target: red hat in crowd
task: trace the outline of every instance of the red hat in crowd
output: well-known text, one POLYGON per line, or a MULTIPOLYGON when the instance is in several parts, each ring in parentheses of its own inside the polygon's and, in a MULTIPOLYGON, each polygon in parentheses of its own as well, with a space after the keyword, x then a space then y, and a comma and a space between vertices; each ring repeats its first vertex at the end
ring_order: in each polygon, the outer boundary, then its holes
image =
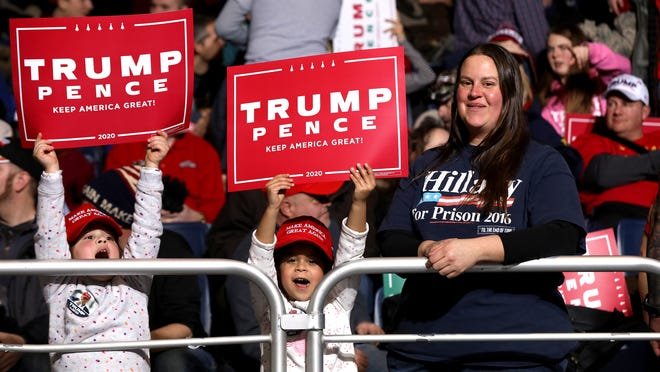
MULTIPOLYGON (((529 51, 525 49, 524 40, 522 36, 515 26, 507 22, 503 22, 495 32, 488 36, 487 42, 491 43, 495 43, 507 41, 512 41, 519 47, 518 49, 507 47, 506 49, 521 63, 526 66, 525 70, 529 69, 530 70, 525 72, 530 82, 530 90, 533 90, 534 84, 535 86, 536 68, 534 59, 529 51)), ((530 92, 530 96, 524 104, 524 110, 528 110, 531 106, 533 102, 533 92, 530 92)))
POLYGON ((337 192, 342 186, 344 182, 338 181, 334 182, 320 182, 314 183, 296 184, 285 192, 285 195, 288 196, 294 195, 299 193, 303 193, 314 196, 323 196, 328 197, 333 194, 337 192))
POLYGON ((332 239, 330 231, 322 222, 315 218, 310 216, 301 216, 287 220, 281 225, 277 232, 277 240, 274 248, 276 253, 282 249, 296 243, 304 243, 310 246, 318 249, 330 264, 334 261, 332 239))
POLYGON ((115 220, 94 207, 92 204, 84 203, 69 213, 65 217, 65 224, 67 236, 67 240, 71 245, 79 238, 81 234, 93 227, 98 227, 106 229, 117 238, 122 235, 122 230, 119 224, 115 220))
POLYGON ((522 36, 518 31, 515 26, 507 23, 503 23, 497 30, 488 37, 487 42, 493 42, 510 40, 515 42, 521 46, 523 45, 524 40, 522 36))

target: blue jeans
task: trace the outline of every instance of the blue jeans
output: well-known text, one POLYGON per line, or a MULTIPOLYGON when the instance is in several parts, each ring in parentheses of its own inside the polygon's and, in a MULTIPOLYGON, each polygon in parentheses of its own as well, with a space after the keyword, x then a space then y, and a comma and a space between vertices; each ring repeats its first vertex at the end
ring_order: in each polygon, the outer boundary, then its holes
POLYGON ((156 353, 151 356, 151 368, 152 372, 191 372, 195 371, 210 372, 215 372, 217 368, 213 356, 202 347, 196 348, 191 348, 185 347, 168 350, 156 353))
POLYGON ((390 372, 473 372, 484 371, 515 372, 556 372, 565 371, 567 365, 566 361, 554 366, 537 365, 535 366, 527 366, 519 368, 493 367, 480 367, 428 362, 419 361, 406 358, 390 352, 387 357, 387 364, 390 372))
POLYGON ((365 372, 382 372, 387 371, 387 352, 378 348, 378 347, 373 344, 365 343, 356 343, 355 346, 356 351, 358 349, 365 353, 368 361, 368 366, 365 372))
POLYGON ((45 353, 24 353, 20 360, 18 362, 10 371, 13 372, 49 372, 51 369, 50 359, 49 354, 45 353))

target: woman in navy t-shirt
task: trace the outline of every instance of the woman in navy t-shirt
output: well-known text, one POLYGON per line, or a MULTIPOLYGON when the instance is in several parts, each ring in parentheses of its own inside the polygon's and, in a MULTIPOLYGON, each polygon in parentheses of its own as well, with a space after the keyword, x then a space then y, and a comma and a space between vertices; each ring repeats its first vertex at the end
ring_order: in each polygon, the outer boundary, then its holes
MULTIPOLYGON (((428 265, 441 275, 421 274, 408 276, 394 322, 393 333, 526 333, 569 332, 573 330, 557 288, 563 281, 562 273, 463 273, 477 263, 491 262, 509 264, 550 256, 583 254, 585 230, 575 180, 561 155, 552 148, 529 140, 523 112, 522 84, 516 59, 504 49, 494 44, 483 44, 472 49, 460 63, 454 93, 451 135, 446 145, 426 152, 413 164, 410 177, 401 182, 378 235, 384 256, 422 256, 428 258, 428 265)), ((491 341, 471 342, 388 343, 388 363, 391 370, 476 370, 487 369, 558 370, 569 352, 577 344, 572 341, 491 341)))

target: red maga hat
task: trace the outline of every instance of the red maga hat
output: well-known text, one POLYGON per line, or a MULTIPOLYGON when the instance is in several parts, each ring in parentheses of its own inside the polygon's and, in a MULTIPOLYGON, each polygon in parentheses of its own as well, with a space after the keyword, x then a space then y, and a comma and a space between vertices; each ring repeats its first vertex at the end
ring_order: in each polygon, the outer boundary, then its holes
POLYGON ((83 204, 65 216, 65 224, 67 236, 67 241, 71 244, 75 242, 85 230, 93 224, 100 227, 106 227, 116 238, 122 235, 122 230, 119 224, 115 220, 94 207, 94 206, 88 203, 83 203, 83 204))
POLYGON ((510 40, 515 42, 521 46, 523 45, 524 41, 523 37, 518 31, 516 27, 512 25, 507 23, 502 23, 496 31, 488 36, 487 41, 490 42, 503 41, 510 40))
POLYGON ((302 216, 294 218, 288 220, 281 225, 277 232, 277 241, 274 249, 276 251, 295 243, 306 243, 320 250, 324 257, 328 259, 331 264, 334 261, 332 239, 330 232, 326 226, 316 218, 309 216, 302 216))

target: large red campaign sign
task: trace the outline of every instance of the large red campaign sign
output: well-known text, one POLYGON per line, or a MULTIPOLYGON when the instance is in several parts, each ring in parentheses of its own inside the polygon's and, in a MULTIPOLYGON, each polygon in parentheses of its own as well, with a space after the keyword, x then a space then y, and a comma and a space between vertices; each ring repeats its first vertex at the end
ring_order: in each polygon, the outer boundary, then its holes
POLYGON ((154 14, 122 16, 60 18, 12 19, 10 23, 13 79, 21 138, 24 146, 30 147, 39 133, 56 142, 58 148, 101 145, 142 140, 160 129, 173 133, 188 128, 192 102, 193 76, 193 44, 192 11, 187 10, 154 14))
POLYGON ((339 53, 334 53, 232 67, 228 68, 228 189, 232 191, 262 188, 267 180, 280 173, 288 173, 299 183, 326 181, 349 180, 348 169, 358 163, 369 163, 374 169, 377 177, 402 177, 408 174, 408 161, 405 80, 402 48, 395 47, 339 53))
MULTIPOLYGON (((558 288, 566 304, 610 311, 618 310, 627 316, 632 316, 632 307, 623 272, 564 272, 565 282, 558 288)), ((588 233, 586 239, 587 255, 596 256, 620 255, 612 228, 588 233)))

